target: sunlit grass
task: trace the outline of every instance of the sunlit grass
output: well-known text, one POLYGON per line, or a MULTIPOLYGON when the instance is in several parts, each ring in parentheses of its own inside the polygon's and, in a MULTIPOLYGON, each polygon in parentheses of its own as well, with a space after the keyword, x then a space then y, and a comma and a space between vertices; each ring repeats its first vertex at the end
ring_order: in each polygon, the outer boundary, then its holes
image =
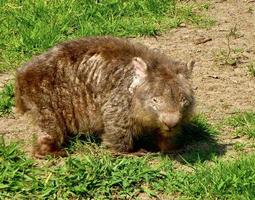
POLYGON ((14 92, 13 83, 10 82, 6 84, 2 90, 0 90, 0 117, 4 115, 10 114, 12 112, 12 108, 14 104, 14 92))
POLYGON ((0 18, 1 22, 0 35, 0 71, 4 71, 15 68, 25 61, 31 58, 32 55, 40 53, 58 43, 70 39, 87 36, 96 35, 131 36, 152 35, 158 35, 163 31, 172 28, 176 28, 183 22, 199 25, 206 25, 210 26, 212 21, 204 17, 193 12, 193 8, 200 4, 182 4, 178 3, 174 0, 144 0, 138 1, 132 0, 128 1, 120 0, 86 0, 82 1, 68 0, 51 1, 39 0, 35 1, 31 0, 17 1, 19 0, 2 0, 0 3, 0 18))
POLYGON ((235 129, 235 134, 240 135, 246 135, 252 138, 255 138, 255 113, 253 112, 245 112, 241 113, 238 113, 232 116, 228 119, 227 118, 227 123, 235 129))
MULTIPOLYGON (((6 199, 77 199, 87 199, 91 198, 98 199, 136 199, 141 193, 145 193, 148 197, 164 195, 166 197, 177 196, 181 199, 254 199, 255 195, 255 154, 243 157, 236 161, 225 162, 214 160, 214 165, 208 166, 200 163, 193 166, 193 170, 188 172, 180 169, 174 169, 173 165, 173 161, 170 157, 150 154, 142 157, 128 156, 113 156, 103 151, 91 146, 90 153, 75 155, 60 159, 52 158, 39 162, 29 158, 20 150, 20 145, 13 143, 6 145, 3 140, 0 143, 0 188, 1 198, 6 199)), ((87 146, 88 149, 90 144, 83 143, 87 146)))

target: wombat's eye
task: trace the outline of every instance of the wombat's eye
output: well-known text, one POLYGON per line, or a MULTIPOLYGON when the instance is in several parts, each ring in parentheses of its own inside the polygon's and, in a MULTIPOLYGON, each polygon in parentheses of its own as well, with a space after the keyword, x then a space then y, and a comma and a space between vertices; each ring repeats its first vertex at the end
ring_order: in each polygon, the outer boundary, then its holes
POLYGON ((182 100, 182 104, 183 106, 187 106, 191 103, 185 98, 183 98, 182 100))

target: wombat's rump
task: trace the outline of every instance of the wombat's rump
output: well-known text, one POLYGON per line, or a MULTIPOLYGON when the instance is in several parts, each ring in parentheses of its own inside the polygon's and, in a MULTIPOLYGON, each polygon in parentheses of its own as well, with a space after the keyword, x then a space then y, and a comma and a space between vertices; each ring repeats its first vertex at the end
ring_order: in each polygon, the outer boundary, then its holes
POLYGON ((121 152, 131 152, 134 147, 133 141, 137 137, 148 132, 156 134, 160 138, 158 143, 161 151, 166 151, 169 147, 168 140, 179 131, 180 125, 192 112, 194 101, 192 88, 188 80, 194 63, 192 61, 188 64, 171 60, 161 53, 151 50, 140 44, 133 43, 125 39, 106 37, 91 37, 68 42, 58 45, 47 52, 34 58, 22 67, 17 70, 16 87, 16 108, 22 112, 30 111, 37 120, 38 124, 46 134, 39 138, 36 150, 36 155, 41 156, 59 153, 69 134, 80 133, 97 133, 102 139, 102 143, 113 150, 121 152))

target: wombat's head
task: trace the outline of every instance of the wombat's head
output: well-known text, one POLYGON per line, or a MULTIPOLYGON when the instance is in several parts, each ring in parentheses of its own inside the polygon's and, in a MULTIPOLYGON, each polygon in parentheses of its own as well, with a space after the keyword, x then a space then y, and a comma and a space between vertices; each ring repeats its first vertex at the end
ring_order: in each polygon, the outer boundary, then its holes
POLYGON ((138 57, 134 57, 132 63, 135 74, 129 90, 133 95, 134 103, 134 110, 135 118, 141 122, 145 126, 159 128, 165 132, 170 134, 173 131, 182 123, 182 121, 188 117, 192 111, 194 103, 193 93, 192 88, 189 82, 189 78, 195 61, 192 61, 187 64, 186 63, 165 61, 161 63, 157 62, 153 63, 148 63, 138 57))

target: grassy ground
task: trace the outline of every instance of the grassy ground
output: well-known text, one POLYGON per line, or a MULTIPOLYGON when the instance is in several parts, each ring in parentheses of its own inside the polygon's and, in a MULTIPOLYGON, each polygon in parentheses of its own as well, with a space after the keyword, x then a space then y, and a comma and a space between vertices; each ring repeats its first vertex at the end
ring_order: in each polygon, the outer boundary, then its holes
POLYGON ((12 108, 14 105, 14 91, 13 87, 14 87, 12 82, 8 82, 0 92, 0 117, 6 115, 10 114, 12 112, 12 108))
POLYGON ((253 112, 245 112, 241 113, 238 113, 236 114, 232 117, 227 120, 227 122, 228 124, 236 129, 235 132, 235 134, 240 135, 247 135, 252 138, 255 138, 255 113, 253 112))
POLYGON ((186 164, 192 166, 192 171, 184 171, 173 168, 173 158, 157 154, 149 154, 143 157, 121 157, 123 156, 114 157, 109 154, 94 144, 86 143, 74 143, 73 150, 77 148, 83 151, 76 154, 72 154, 67 158, 58 160, 50 158, 42 163, 29 158, 22 152, 17 144, 13 144, 5 145, 3 140, 0 144, 0 170, 1 168, 0 184, 1 198, 14 199, 61 199, 80 198, 111 199, 115 198, 122 199, 139 199, 139 194, 144 193, 147 197, 160 196, 168 196, 177 195, 184 199, 255 199, 255 193, 254 187, 255 183, 255 153, 248 156, 243 156, 238 160, 229 162, 217 161, 217 158, 213 159, 210 166, 204 164, 205 162, 190 163, 185 160, 186 164))
MULTIPOLYGON (((216 137, 222 134, 222 129, 227 129, 232 137, 248 136, 251 141, 255 136, 255 112, 240 112, 229 117, 223 122, 211 125, 203 115, 196 116, 190 124, 184 125, 185 138, 180 138, 186 147, 184 151, 173 154, 163 155, 156 153, 149 153, 145 156, 113 156, 91 139, 74 139, 67 148, 70 155, 66 158, 49 158, 43 161, 33 159, 21 150, 25 144, 21 143, 6 142, 0 137, 0 199, 132 199, 147 199, 152 198, 169 199, 173 198, 188 199, 255 199, 255 154, 251 153, 247 155, 245 151, 245 144, 241 142, 235 143, 234 148, 238 153, 238 157, 224 159, 220 159, 222 155, 226 153, 226 146, 218 143, 216 137)), ((187 4, 166 0, 149 0, 133 1, 110 0, 96 1, 89 0, 83 1, 65 0, 55 1, 33 0, 18 1, 2 0, 0 4, 0 17, 2 24, 0 31, 0 72, 14 69, 33 55, 41 52, 61 41, 78 37, 90 35, 114 35, 126 37, 131 37, 145 35, 155 36, 167 29, 179 27, 182 23, 206 27, 213 25, 213 20, 198 14, 202 10, 208 9, 209 4, 187 4)), ((13 83, 9 82, 0 90, 0 117, 5 117, 10 114, 13 106, 13 83)), ((252 65, 248 65, 251 76, 253 71, 252 65)))
MULTIPOLYGON (((166 29, 178 27, 183 22, 195 24, 201 26, 210 26, 212 21, 193 12, 192 9, 195 6, 176 4, 175 0, 144 0, 138 1, 132 0, 128 1, 118 0, 102 0, 98 1, 92 0, 76 1, 72 0, 48 1, 42 0, 34 1, 30 0, 22 1, 4 0, 0 2, 0 18, 1 22, 0 37, 0 71, 3 71, 15 68, 35 54, 39 53, 59 42, 65 40, 84 36, 95 35, 137 36, 144 35, 157 35, 161 32, 166 29)), ((205 3, 199 7, 200 9, 207 8, 205 3)))

